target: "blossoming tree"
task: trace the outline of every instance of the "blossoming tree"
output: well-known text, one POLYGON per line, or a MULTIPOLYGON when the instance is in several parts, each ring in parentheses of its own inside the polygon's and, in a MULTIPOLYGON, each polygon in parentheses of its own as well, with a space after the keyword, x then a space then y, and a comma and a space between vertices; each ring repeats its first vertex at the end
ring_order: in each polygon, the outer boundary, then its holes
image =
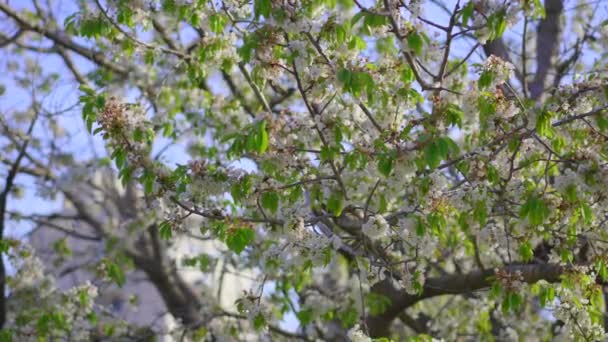
MULTIPOLYGON (((179 340, 353 340, 463 340, 572 339, 592 341, 605 338, 607 262, 608 86, 606 71, 608 17, 601 1, 523 0, 428 0, 197 0, 74 1, 68 14, 62 4, 34 2, 23 7, 0 1, 4 24, 0 40, 10 77, 29 94, 29 111, 7 111, 0 118, 3 148, 0 234, 7 234, 15 220, 48 223, 56 214, 24 213, 10 203, 23 181, 65 199, 78 213, 61 219, 86 222, 100 241, 111 241, 98 268, 100 278, 120 284, 131 268, 142 270, 161 293, 169 311, 180 323, 171 333, 179 340), (258 283, 227 311, 214 304, 215 293, 198 291, 181 276, 168 250, 175 239, 190 239, 194 235, 223 242, 232 265, 259 275, 258 283), (111 164, 127 191, 117 205, 120 213, 115 220, 100 220, 97 206, 85 205, 74 186, 85 162, 93 169, 111 164), (76 129, 60 136, 57 131, 76 110, 90 139, 103 139, 105 155, 82 158, 71 144, 86 145, 87 137, 76 129), (62 84, 71 84, 79 96, 76 106, 50 110, 47 99, 62 84), (165 161, 159 142, 168 143, 189 161, 175 164, 165 161)), ((62 294, 41 284, 50 283, 23 242, 3 239, 2 250, 16 260, 17 274, 9 277, 2 264, 0 279, 8 294, 0 303, 1 338, 18 340, 51 336, 85 340, 111 333, 97 329, 96 287, 88 283, 62 294), (45 304, 34 310, 10 304, 33 300, 45 304)), ((79 230, 57 224, 44 226, 78 238, 79 230)))

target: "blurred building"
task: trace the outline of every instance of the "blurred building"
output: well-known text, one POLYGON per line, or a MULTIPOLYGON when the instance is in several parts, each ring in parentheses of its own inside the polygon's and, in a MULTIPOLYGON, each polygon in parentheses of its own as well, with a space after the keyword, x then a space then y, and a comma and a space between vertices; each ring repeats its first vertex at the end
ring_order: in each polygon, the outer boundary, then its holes
MULTIPOLYGON (((96 267, 105 256, 107 241, 87 238, 95 236, 93 228, 78 220, 66 220, 66 216, 77 215, 77 210, 67 202, 62 217, 51 218, 50 225, 41 225, 30 234, 29 241, 46 267, 56 278, 58 287, 65 290, 89 281, 99 287, 99 297, 97 303, 109 310, 117 317, 139 326, 151 326, 159 335, 159 340, 168 342, 173 340, 166 333, 176 326, 173 317, 167 313, 167 309, 157 289, 144 272, 137 270, 126 275, 125 286, 108 285, 96 277, 96 267), (62 231, 56 227, 68 229, 78 232, 80 236, 74 236, 62 231)), ((211 264, 208 272, 201 272, 198 266, 185 266, 183 260, 195 257, 203 253, 210 256, 219 256, 224 245, 212 240, 207 241, 185 236, 175 240, 167 252, 176 262, 180 275, 198 292, 211 290, 213 294, 218 296, 217 301, 224 310, 235 312, 234 303, 244 290, 249 290, 253 283, 252 276, 240 274, 226 263, 223 258, 218 258, 211 264)), ((121 216, 117 209, 125 191, 116 180, 111 170, 95 173, 90 180, 93 186, 79 186, 77 194, 85 204, 99 206, 99 219, 120 226, 121 216)))

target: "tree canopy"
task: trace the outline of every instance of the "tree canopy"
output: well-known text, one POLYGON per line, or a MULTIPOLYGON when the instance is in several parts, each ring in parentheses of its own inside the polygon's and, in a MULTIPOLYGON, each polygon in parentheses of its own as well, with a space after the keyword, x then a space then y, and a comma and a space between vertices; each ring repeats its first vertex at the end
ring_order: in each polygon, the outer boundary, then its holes
POLYGON ((0 341, 52 340, 67 341, 109 340, 142 341, 161 335, 178 341, 255 340, 353 341, 510 340, 603 340, 608 330, 608 68, 608 10, 604 1, 522 0, 94 0, 0 1, 0 176, 0 249, 5 256, 0 265, 0 341), (136 270, 157 290, 175 323, 168 332, 120 319, 97 300, 112 285, 121 288, 136 270), (64 289, 56 283, 64 263, 84 260, 88 247, 74 253, 78 240, 102 245, 101 255, 79 266, 91 274, 91 279, 64 289), (220 305, 221 293, 233 285, 212 277, 219 261, 231 270, 251 275, 251 286, 233 304, 220 305), (54 231, 52 264, 31 246, 25 231, 54 231), (197 273, 203 284, 186 277, 184 270, 197 273), (203 241, 215 243, 190 252, 203 241))

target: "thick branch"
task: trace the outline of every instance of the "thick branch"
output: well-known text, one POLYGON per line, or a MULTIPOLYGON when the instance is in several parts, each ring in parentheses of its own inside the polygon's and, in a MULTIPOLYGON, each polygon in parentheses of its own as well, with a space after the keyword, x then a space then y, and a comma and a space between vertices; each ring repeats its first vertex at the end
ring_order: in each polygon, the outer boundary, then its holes
POLYGON ((130 256, 133 260, 137 268, 143 270, 157 289, 163 299, 166 306, 173 316, 181 319, 183 324, 189 328, 195 328, 204 322, 200 309, 202 305, 197 294, 183 279, 174 266, 169 269, 163 266, 161 261, 151 258, 143 257, 137 254, 130 253, 130 256))
MULTIPOLYGON (((428 279, 424 286, 423 294, 417 295, 408 294, 405 290, 396 288, 389 277, 371 287, 373 292, 379 293, 391 299, 391 306, 381 315, 367 317, 366 321, 371 337, 387 336, 392 321, 404 310, 422 300, 442 295, 450 294, 454 295, 463 294, 490 287, 492 283, 492 278, 495 274, 494 270, 483 271, 477 270, 466 274, 452 274, 428 279)), ((531 284, 543 280, 553 283, 559 281, 561 275, 571 268, 555 264, 535 264, 533 265, 516 265, 506 266, 501 270, 511 273, 520 271, 524 282, 531 284)))
POLYGON ((561 32, 563 28, 560 21, 563 10, 563 0, 546 0, 545 5, 546 17, 542 19, 538 27, 537 33, 536 58, 537 69, 534 79, 530 85, 530 94, 532 99, 539 99, 544 92, 547 84, 547 79, 551 70, 555 68, 555 60, 558 53, 559 44, 561 32))

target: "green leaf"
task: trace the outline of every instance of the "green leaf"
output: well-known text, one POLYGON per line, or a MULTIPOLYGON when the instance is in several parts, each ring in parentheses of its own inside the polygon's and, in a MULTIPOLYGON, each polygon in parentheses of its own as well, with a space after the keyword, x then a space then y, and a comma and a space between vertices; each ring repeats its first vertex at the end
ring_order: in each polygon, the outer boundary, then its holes
POLYGON ((109 278, 115 282, 119 287, 121 287, 125 284, 126 280, 123 270, 119 267, 116 263, 107 261, 106 266, 106 270, 109 278))
MULTIPOLYGON (((268 146, 268 134, 266 128, 266 121, 262 120, 254 124, 251 129, 250 133, 246 138, 245 146, 248 151, 252 152, 256 152, 262 154, 267 150, 268 146)), ((235 140, 231 149, 234 148, 235 152, 242 148, 240 140, 238 135, 235 140)))
POLYGON ((126 155, 125 151, 121 148, 117 148, 113 153, 112 157, 114 158, 116 165, 118 169, 122 169, 125 165, 126 159, 126 155))
POLYGON ((413 71, 409 65, 405 65, 405 66, 402 71, 401 76, 402 81, 407 84, 412 83, 414 80, 415 82, 415 75, 413 71))
MULTIPOLYGON (((476 322, 476 326, 479 331, 484 335, 488 335, 491 334, 492 330, 492 322, 490 318, 490 315, 488 311, 484 310, 484 311, 480 313, 479 317, 476 322)), ((489 339, 490 341, 493 339, 489 339)))
POLYGON ((344 25, 336 25, 335 30, 335 32, 336 42, 342 44, 346 42, 347 34, 346 27, 345 29, 344 25))
POLYGON ((332 192, 327 202, 327 208, 333 215, 337 217, 338 215, 339 217, 342 212, 343 206, 343 195, 342 193, 338 191, 333 191, 335 192, 332 192))
POLYGON ((534 196, 530 196, 520 210, 520 217, 528 219, 529 223, 533 226, 537 226, 542 224, 549 216, 550 212, 545 203, 541 198, 534 196))
POLYGON ((66 29, 66 31, 71 31, 75 30, 76 23, 77 21, 77 16, 79 15, 79 11, 68 16, 64 19, 64 26, 66 29))
POLYGON ((594 217, 593 214, 591 207, 585 202, 582 202, 579 208, 580 215, 586 225, 591 225, 594 217))
POLYGON ((349 90, 354 96, 359 97, 365 89, 366 93, 367 91, 368 98, 372 98, 375 84, 371 75, 366 72, 355 72, 351 74, 351 80, 349 90))
POLYGON ((254 0, 254 13, 255 19, 259 19, 261 15, 267 19, 271 16, 270 15, 272 8, 272 4, 271 0, 254 0))
POLYGON ((131 28, 134 26, 133 17, 133 11, 127 6, 121 6, 121 7, 117 14, 117 19, 118 23, 126 25, 131 28))
POLYGON ((551 119, 554 115, 554 113, 550 111, 544 111, 538 115, 536 125, 536 129, 539 135, 545 137, 549 138, 553 137, 554 133, 552 126, 551 119))
POLYGON ((230 193, 234 201, 238 203, 247 197, 251 193, 252 187, 252 178, 248 175, 243 176, 238 182, 232 184, 230 193))
POLYGON ((163 131, 162 135, 165 137, 171 137, 173 134, 173 126, 171 123, 167 122, 163 124, 163 131))
POLYGON ((486 165, 487 169, 486 175, 487 174, 488 181, 494 185, 498 185, 500 180, 500 178, 499 171, 494 166, 490 165, 486 165))
POLYGON ((256 330, 260 330, 266 326, 266 320, 264 316, 260 313, 258 313, 254 318, 253 323, 255 331, 256 330))
POLYGON ((264 120, 259 124, 258 129, 259 141, 257 147, 257 152, 261 153, 261 154, 265 152, 267 150, 268 146, 268 134, 266 128, 266 121, 264 120))
POLYGON ((105 21, 98 17, 88 17, 81 20, 80 25, 80 33, 83 37, 90 38, 98 38, 109 34, 112 28, 105 21))
POLYGON ((267 192, 262 193, 261 198, 260 197, 262 207, 269 210, 273 213, 277 213, 279 206, 279 194, 273 191, 269 191, 267 192))
POLYGON ((144 55, 144 60, 147 65, 153 65, 155 60, 155 55, 153 50, 147 50, 144 55))
POLYGON ((217 34, 221 34, 224 30, 225 22, 226 24, 226 19, 223 15, 215 13, 210 16, 209 17, 209 22, 211 31, 217 34))
POLYGON ((542 308, 547 307, 547 306, 552 304, 554 300, 555 296, 555 290, 552 286, 547 286, 542 289, 539 295, 539 301, 542 308))
POLYGON ((364 18, 363 27, 364 31, 366 34, 370 34, 371 32, 370 28, 375 27, 380 27, 386 25, 388 20, 386 16, 382 15, 372 14, 374 13, 360 12, 363 13, 364 18))
POLYGON ((69 247, 69 246, 65 238, 64 238, 56 240, 53 244, 53 249, 58 255, 63 256, 70 256, 72 255, 72 251, 69 247))
POLYGON ((489 15, 487 19, 487 24, 490 30, 490 36, 488 40, 491 41, 496 39, 502 36, 506 28, 507 23, 506 20, 506 14, 504 9, 503 9, 489 15))
POLYGON ((448 140, 444 137, 442 137, 436 140, 435 144, 437 145, 437 149, 440 157, 443 159, 444 158, 448 155, 449 151, 450 144, 450 140, 448 140))
POLYGON ((354 7, 355 5, 356 4, 352 1, 354 0, 337 0, 337 4, 338 2, 343 8, 344 9, 348 10, 354 7))
POLYGON ((0 330, 0 342, 12 342, 13 340, 13 331, 6 328, 0 330))
POLYGON ((249 245, 254 241, 255 237, 255 233, 252 228, 245 227, 241 228, 232 229, 228 230, 226 238, 226 244, 230 250, 234 251, 235 253, 239 254, 249 245))
POLYGON ((254 50, 258 47, 259 44, 257 38, 252 34, 248 35, 244 39, 243 45, 237 49, 237 51, 243 62, 247 62, 246 63, 250 61, 253 55, 254 50))
POLYGON ((144 192, 147 196, 148 195, 152 194, 155 180, 156 176, 154 173, 148 170, 144 170, 144 171, 141 177, 140 176, 140 181, 144 187, 144 192))
POLYGON ((520 245, 519 248, 519 254, 524 262, 528 262, 532 260, 533 258, 533 250, 531 245, 529 241, 526 241, 520 245))
POLYGON ((95 91, 88 86, 84 84, 83 84, 79 86, 79 90, 85 93, 86 95, 91 96, 95 96, 95 91))
POLYGON ((468 22, 471 17, 472 17, 474 10, 474 1, 469 1, 462 11, 462 24, 465 28, 468 24, 468 22))
POLYGON ((324 162, 329 161, 334 159, 336 155, 340 152, 338 148, 334 146, 325 146, 325 145, 321 147, 321 150, 319 155, 321 162, 324 162))
POLYGON ((608 280, 608 268, 605 261, 601 259, 600 259, 596 262, 595 266, 596 272, 603 281, 604 281, 608 280))
POLYGON ((366 296, 366 300, 365 302, 371 314, 374 316, 380 315, 386 311, 386 310, 390 306, 391 302, 390 298, 381 294, 371 292, 366 296))
POLYGON ((477 99, 477 107, 479 111, 480 121, 484 123, 493 115, 496 113, 496 105, 494 100, 492 96, 486 93, 485 93, 477 99))
POLYGON ((457 105, 453 104, 448 104, 448 105, 445 110, 446 122, 450 125, 455 126, 459 126, 457 127, 462 128, 462 121, 464 117, 464 113, 463 112, 457 105))
MULTIPOLYGON (((602 114, 604 113, 599 113, 601 114, 596 115, 595 119, 599 129, 604 132, 605 131, 608 129, 608 119, 603 115, 602 114)), ((606 87, 607 88, 608 90, 608 87, 606 87)))
POLYGON ((344 328, 353 326, 359 319, 359 313, 357 309, 353 307, 349 307, 340 311, 339 311, 338 315, 337 315, 341 323, 344 328))
POLYGON ((477 201, 475 207, 473 211, 473 218, 479 223, 480 227, 484 227, 486 223, 487 219, 486 201, 477 201))
POLYGON ((595 287, 594 287, 592 291, 589 299, 592 306, 594 308, 603 312, 604 310, 604 296, 601 287, 597 286, 595 287))
POLYGON ((429 168, 433 169, 437 168, 440 164, 442 158, 439 146, 434 142, 430 142, 425 148, 424 151, 425 160, 429 168))
POLYGON ((419 55, 422 53, 423 41, 421 34, 416 31, 412 31, 407 37, 407 39, 408 47, 413 51, 415 55, 419 55))
POLYGON ((382 38, 378 38, 376 41, 376 48, 379 53, 384 55, 395 56, 398 52, 397 48, 395 46, 395 40, 393 36, 387 36, 389 37, 382 38))
POLYGON ((335 124, 333 128, 334 138, 334 142, 338 145, 340 145, 342 142, 344 138, 342 131, 343 126, 337 123, 338 124, 335 124))
POLYGON ((132 169, 128 167, 125 167, 119 171, 119 179, 120 179, 123 186, 125 186, 131 181, 132 177, 133 170, 132 169))
POLYGON ((562 262, 567 263, 572 263, 572 262, 574 259, 574 255, 572 251, 568 249, 562 249, 560 252, 560 257, 562 261, 562 262))
POLYGON ((168 221, 163 221, 159 226, 159 235, 162 239, 167 240, 171 239, 172 235, 172 231, 173 231, 171 223, 168 221))
POLYGON ((176 9, 176 5, 175 0, 164 0, 162 3, 162 9, 167 12, 173 13, 176 9))
POLYGON ((362 51, 366 49, 366 43, 364 39, 359 36, 353 36, 350 41, 348 45, 349 49, 353 50, 354 49, 362 51))
POLYGON ((502 307, 503 313, 513 312, 518 311, 520 307, 523 302, 523 298, 522 295, 516 292, 508 292, 505 296, 502 303, 502 307))
POLYGON ((546 15, 546 13, 545 9, 540 0, 533 0, 534 4, 534 8, 533 17, 538 18, 544 19, 546 15))
POLYGON ((302 326, 305 326, 311 323, 314 317, 312 309, 308 309, 304 310, 300 310, 296 315, 302 326))
POLYGON ((490 86, 493 80, 493 73, 487 70, 484 70, 481 74, 479 79, 478 80, 478 90, 482 90, 490 86))
POLYGON ((350 71, 347 69, 343 68, 338 71, 337 76, 338 80, 348 89, 350 86, 352 75, 350 71))
POLYGON ((393 169, 394 162, 395 160, 395 153, 391 151, 390 153, 385 153, 379 156, 378 161, 378 169, 381 174, 386 177, 389 177, 393 169))

